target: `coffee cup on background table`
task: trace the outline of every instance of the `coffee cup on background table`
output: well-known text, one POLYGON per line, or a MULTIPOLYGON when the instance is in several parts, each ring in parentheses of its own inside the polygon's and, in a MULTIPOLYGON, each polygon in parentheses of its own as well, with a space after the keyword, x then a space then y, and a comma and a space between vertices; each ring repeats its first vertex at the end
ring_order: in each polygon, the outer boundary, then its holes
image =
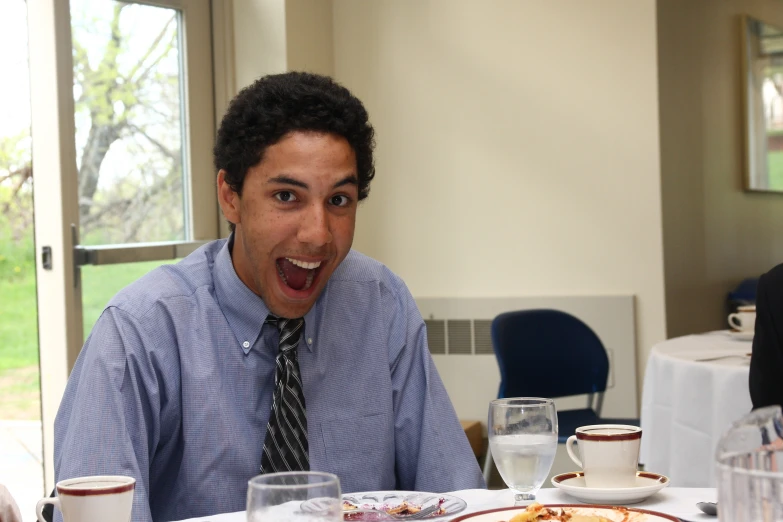
POLYGON ((746 306, 739 306, 736 313, 729 314, 728 319, 729 324, 733 329, 744 332, 754 331, 755 327, 756 313, 756 309, 755 305, 748 305, 746 306))
POLYGON ((42 511, 46 504, 52 504, 62 512, 64 522, 127 522, 131 519, 132 504, 135 485, 135 479, 127 476, 89 476, 69 479, 56 483, 57 497, 49 497, 39 500, 36 506, 36 513, 39 522, 45 522, 42 511))
POLYGON ((642 432, 638 426, 605 424, 584 426, 576 428, 576 434, 569 437, 566 443, 566 449, 571 459, 583 469, 586 486, 590 488, 627 488, 635 486, 642 432), (574 453, 574 444, 578 444, 579 458, 574 453))

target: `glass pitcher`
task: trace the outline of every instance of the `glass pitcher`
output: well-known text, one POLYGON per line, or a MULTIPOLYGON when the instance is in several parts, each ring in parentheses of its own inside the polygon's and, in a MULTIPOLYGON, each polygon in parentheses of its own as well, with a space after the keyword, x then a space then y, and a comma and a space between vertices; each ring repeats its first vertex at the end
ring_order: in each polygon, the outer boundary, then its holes
POLYGON ((756 410, 734 423, 719 441, 716 452, 716 461, 719 519, 728 522, 752 522, 783 521, 783 417, 780 406, 771 406, 756 410))

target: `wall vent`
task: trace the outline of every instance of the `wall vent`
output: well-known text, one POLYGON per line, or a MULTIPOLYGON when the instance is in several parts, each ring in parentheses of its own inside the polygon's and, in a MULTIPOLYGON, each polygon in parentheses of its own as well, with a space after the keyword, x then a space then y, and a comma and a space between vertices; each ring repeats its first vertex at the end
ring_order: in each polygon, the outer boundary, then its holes
POLYGON ((447 324, 448 354, 472 354, 472 332, 470 320, 448 320, 447 324))
POLYGON ((474 327, 475 355, 494 355, 494 351, 491 338, 491 320, 481 320, 473 320, 474 327))
POLYGON ((427 329, 428 343, 431 354, 442 355, 494 355, 491 341, 490 330, 491 320, 477 319, 451 319, 447 320, 425 319, 425 324, 427 329))
POLYGON ((427 331, 428 345, 431 354, 446 354, 446 339, 445 320, 437 320, 429 319, 424 321, 427 331))

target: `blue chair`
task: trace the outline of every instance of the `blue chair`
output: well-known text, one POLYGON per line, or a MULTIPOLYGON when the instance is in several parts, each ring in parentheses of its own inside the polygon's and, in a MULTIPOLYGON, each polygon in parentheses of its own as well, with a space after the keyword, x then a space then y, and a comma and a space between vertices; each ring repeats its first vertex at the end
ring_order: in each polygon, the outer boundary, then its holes
MULTIPOLYGON (((587 394, 586 408, 558 411, 558 443, 564 443, 579 426, 595 424, 626 424, 639 425, 639 419, 613 419, 601 417, 604 392, 607 384, 609 369, 609 359, 601 341, 591 328, 579 319, 563 311, 544 309, 534 309, 503 313, 494 318, 491 327, 491 337, 501 376, 498 398, 515 397, 536 397, 557 398, 587 394)), ((488 479, 491 462, 488 450, 484 469, 485 479, 488 479)))
POLYGON ((754 277, 752 278, 747 278, 740 282, 738 286, 727 295, 726 308, 725 315, 737 312, 738 306, 747 305, 755 305, 757 293, 758 277, 754 277))

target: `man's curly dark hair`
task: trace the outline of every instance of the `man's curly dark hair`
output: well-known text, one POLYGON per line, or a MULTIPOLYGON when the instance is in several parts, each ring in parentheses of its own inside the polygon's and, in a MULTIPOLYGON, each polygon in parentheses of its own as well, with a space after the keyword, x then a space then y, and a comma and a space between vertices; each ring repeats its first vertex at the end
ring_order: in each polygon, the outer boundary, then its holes
POLYGON ((262 77, 249 86, 241 90, 231 102, 218 130, 214 152, 214 164, 217 170, 225 170, 225 180, 232 189, 241 196, 244 179, 249 169, 261 161, 267 147, 276 143, 287 134, 294 131, 310 131, 330 133, 344 137, 356 154, 359 201, 369 195, 369 185, 375 174, 373 155, 374 143, 374 130, 368 119, 368 113, 359 99, 352 95, 350 91, 327 76, 301 72, 290 72, 262 77))

